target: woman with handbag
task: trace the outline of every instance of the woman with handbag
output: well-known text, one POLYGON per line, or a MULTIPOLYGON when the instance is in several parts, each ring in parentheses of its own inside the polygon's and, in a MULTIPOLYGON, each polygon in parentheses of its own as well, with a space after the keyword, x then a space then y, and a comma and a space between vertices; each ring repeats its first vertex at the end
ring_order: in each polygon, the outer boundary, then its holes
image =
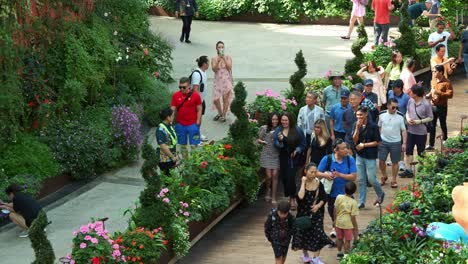
POLYGON ((281 115, 281 125, 275 130, 274 137, 274 146, 279 149, 280 169, 280 178, 282 179, 285 197, 289 197, 290 204, 291 206, 291 210, 296 210, 296 176, 298 169, 302 167, 305 160, 304 152, 306 145, 304 133, 300 128, 296 126, 295 121, 291 113, 286 112, 281 115))
POLYGON ((372 92, 377 95, 377 107, 380 112, 381 107, 385 105, 387 101, 387 89, 384 85, 382 79, 385 75, 385 69, 381 66, 377 66, 374 61, 370 61, 365 65, 357 72, 357 76, 358 76, 364 80, 369 79, 373 80, 373 85, 372 92))
POLYGON ((229 106, 233 100, 234 94, 233 89, 232 66, 232 58, 228 55, 225 54, 224 49, 225 47, 223 41, 218 41, 216 44, 217 55, 212 58, 212 69, 215 73, 214 77, 213 94, 213 110, 215 107, 218 112, 216 116, 214 117, 214 121, 226 122, 226 115, 229 110, 229 106), (222 99, 223 104, 221 107, 221 100, 222 99))
POLYGON ((334 243, 325 233, 323 228, 324 208, 326 201, 326 196, 323 184, 320 181, 316 176, 317 170, 317 166, 313 163, 308 163, 305 168, 304 171, 306 175, 302 179, 301 186, 298 195, 298 211, 296 217, 297 229, 293 237, 292 246, 292 250, 303 250, 303 262, 316 264, 323 263, 319 258, 320 251, 325 245, 334 243), (308 251, 312 251, 313 257, 309 256, 308 251))

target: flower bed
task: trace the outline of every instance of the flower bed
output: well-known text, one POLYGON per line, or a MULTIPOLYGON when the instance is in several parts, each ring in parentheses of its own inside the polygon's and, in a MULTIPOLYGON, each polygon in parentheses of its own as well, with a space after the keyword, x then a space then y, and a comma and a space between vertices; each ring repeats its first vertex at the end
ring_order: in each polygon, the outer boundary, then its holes
POLYGON ((467 180, 468 170, 468 141, 466 137, 458 136, 447 140, 446 144, 448 148, 445 154, 428 154, 425 158, 421 159, 417 175, 413 184, 402 188, 396 195, 394 202, 386 208, 382 217, 371 222, 355 246, 351 254, 344 258, 340 263, 440 263, 464 263, 468 257, 468 249, 459 241, 444 242, 427 236, 437 227, 427 226, 434 222, 450 223, 454 222, 451 210, 453 204, 451 195, 452 189, 467 180))

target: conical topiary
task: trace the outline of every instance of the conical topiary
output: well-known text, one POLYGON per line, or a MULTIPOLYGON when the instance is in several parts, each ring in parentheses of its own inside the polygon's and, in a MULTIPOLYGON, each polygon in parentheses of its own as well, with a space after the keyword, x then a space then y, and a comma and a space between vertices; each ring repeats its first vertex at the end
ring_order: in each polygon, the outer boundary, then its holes
POLYGON ((408 1, 402 1, 402 5, 400 9, 400 17, 401 17, 398 28, 401 34, 400 38, 395 40, 397 50, 401 51, 405 56, 407 55, 413 57, 416 55, 416 49, 417 45, 414 34, 409 24, 411 19, 407 10, 408 8, 408 1))
POLYGON ((307 65, 304 58, 302 51, 301 49, 296 55, 295 60, 294 59, 296 66, 297 64, 298 69, 294 74, 290 76, 289 81, 291 88, 293 97, 299 102, 302 102, 303 96, 304 96, 305 86, 302 80, 306 75, 307 73, 307 65))
POLYGON ((357 27, 358 38, 354 41, 352 45, 351 50, 355 57, 347 61, 345 65, 345 71, 347 75, 351 75, 353 79, 353 80, 357 80, 361 79, 355 74, 359 71, 360 67, 360 64, 364 62, 364 55, 361 51, 363 47, 367 44, 368 40, 368 38, 367 33, 366 33, 364 24, 362 24, 357 27))
POLYGON ((32 223, 31 227, 29 229, 29 239, 30 237, 32 247, 35 253, 35 261, 32 262, 32 264, 54 264, 55 259, 55 255, 51 244, 47 237, 45 230, 48 224, 48 220, 46 215, 44 211, 41 211, 37 217, 32 223))

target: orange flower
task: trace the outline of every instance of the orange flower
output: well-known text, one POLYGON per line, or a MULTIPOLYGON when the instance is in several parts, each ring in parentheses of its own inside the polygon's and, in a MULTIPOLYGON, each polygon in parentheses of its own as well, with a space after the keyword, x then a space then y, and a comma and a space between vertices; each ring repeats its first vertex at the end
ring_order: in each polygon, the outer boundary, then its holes
POLYGON ((137 256, 137 260, 141 260, 141 257, 139 256, 137 256))
POLYGON ((230 157, 226 156, 225 155, 224 160, 229 160, 229 158, 230 157))
POLYGON ((223 160, 224 158, 224 156, 223 155, 220 155, 219 154, 218 159, 223 160))
POLYGON ((227 149, 232 149, 232 145, 230 144, 224 144, 224 148, 227 149))
POLYGON ((144 248, 144 245, 140 244, 139 248, 142 249, 144 248))

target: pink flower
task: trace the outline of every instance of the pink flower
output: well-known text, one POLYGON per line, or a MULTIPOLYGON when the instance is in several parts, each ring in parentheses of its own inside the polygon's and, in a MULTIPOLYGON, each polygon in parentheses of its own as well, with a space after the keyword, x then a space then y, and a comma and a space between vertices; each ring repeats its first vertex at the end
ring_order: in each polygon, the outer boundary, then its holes
POLYGON ((117 257, 121 255, 121 252, 117 249, 118 250, 114 250, 112 255, 114 256, 112 257, 117 257))
POLYGON ((89 235, 86 235, 84 238, 84 240, 88 240, 88 241, 92 239, 93 238, 89 235))
POLYGON ((184 212, 183 215, 187 217, 190 215, 189 212, 184 212))
POLYGON ((166 203, 170 203, 169 197, 168 199, 167 197, 162 200, 162 201, 166 203))
POLYGON ((332 74, 332 70, 330 69, 326 71, 324 76, 327 78, 332 74))
POLYGON ((84 234, 85 234, 89 232, 89 230, 88 226, 84 225, 80 227, 80 232, 84 234))
POLYGON ((92 238, 91 241, 91 243, 96 244, 98 243, 98 239, 94 238, 92 238))
POLYGON ((74 235, 76 237, 78 233, 78 231, 74 231, 73 233, 73 237, 74 235))
POLYGON ((118 244, 114 244, 113 247, 115 249, 119 249, 119 245, 118 244))
POLYGON ((286 110, 287 108, 286 104, 283 102, 281 102, 281 106, 283 110, 286 110))
POLYGON ((262 93, 257 91, 255 94, 257 96, 261 96, 264 94, 262 93))
POLYGON ((80 246, 81 249, 83 249, 87 247, 87 244, 85 243, 81 243, 80 246))
POLYGON ((147 56, 149 55, 149 51, 146 47, 143 51, 144 51, 144 55, 147 56))
POLYGON ((89 223, 88 226, 90 229, 94 229, 95 228, 95 224, 93 223, 89 223))
POLYGON ((168 188, 164 188, 163 190, 162 188, 162 192, 167 193, 169 192, 169 189, 168 188))
POLYGON ((156 78, 160 77, 159 76, 159 72, 153 72, 153 76, 156 78))
POLYGON ((352 81, 353 79, 353 78, 350 74, 348 77, 348 80, 352 81))
POLYGON ((70 260, 70 264, 75 264, 75 261, 74 260, 70 260))
POLYGON ((188 208, 189 207, 188 203, 184 203, 182 205, 184 208, 188 208))

